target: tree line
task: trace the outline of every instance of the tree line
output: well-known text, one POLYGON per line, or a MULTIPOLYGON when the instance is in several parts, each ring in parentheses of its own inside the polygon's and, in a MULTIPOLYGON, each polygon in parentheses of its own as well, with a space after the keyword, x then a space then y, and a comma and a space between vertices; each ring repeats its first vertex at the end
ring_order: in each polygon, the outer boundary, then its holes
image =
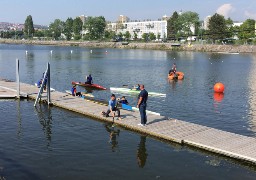
POLYGON ((181 14, 174 12, 168 20, 167 27, 167 37, 169 40, 186 39, 189 37, 196 37, 196 39, 212 41, 210 42, 215 43, 216 41, 231 40, 235 37, 242 41, 246 42, 253 41, 255 37, 255 20, 251 19, 247 19, 247 20, 243 22, 241 26, 234 26, 234 22, 231 18, 225 19, 225 17, 217 13, 210 17, 208 23, 206 24, 207 28, 203 28, 199 20, 199 15, 195 12, 188 11, 181 14))
MULTIPOLYGON (((234 26, 234 22, 231 18, 225 19, 225 17, 216 13, 210 17, 206 29, 202 27, 202 23, 199 19, 199 15, 195 12, 189 11, 179 14, 175 11, 167 21, 167 35, 166 39, 172 41, 177 41, 183 39, 187 40, 190 36, 190 39, 195 38, 198 40, 206 40, 214 43, 217 41, 221 41, 234 38, 235 37, 244 42, 251 42, 255 37, 255 20, 251 19, 247 19, 241 26, 234 26)), ((9 38, 15 36, 15 37, 30 38, 34 37, 57 40, 103 40, 108 40, 118 38, 130 39, 133 35, 128 31, 116 34, 116 31, 107 31, 107 22, 103 16, 95 17, 88 17, 84 23, 82 21, 80 17, 73 19, 69 17, 64 22, 59 19, 56 19, 50 24, 48 28, 43 30, 41 29, 35 30, 32 17, 30 14, 25 21, 23 31, 13 31, 1 32, 1 38, 9 38)), ((154 33, 144 33, 141 38, 145 41, 152 40, 160 38, 160 34, 155 35, 154 33)), ((125 28, 123 23, 117 22, 116 30, 125 28)), ((133 37, 134 41, 138 39, 138 32, 134 31, 133 37)))

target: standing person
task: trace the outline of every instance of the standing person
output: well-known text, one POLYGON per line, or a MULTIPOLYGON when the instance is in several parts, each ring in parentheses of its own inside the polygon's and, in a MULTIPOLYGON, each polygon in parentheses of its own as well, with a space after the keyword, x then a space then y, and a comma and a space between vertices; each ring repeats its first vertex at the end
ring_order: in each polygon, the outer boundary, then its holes
POLYGON ((147 102, 148 96, 148 92, 145 90, 144 85, 141 84, 140 87, 141 92, 140 93, 138 97, 137 109, 138 107, 140 112, 141 118, 141 123, 137 125, 144 126, 145 126, 147 122, 146 111, 147 102))
POLYGON ((101 113, 104 115, 105 114, 106 117, 109 117, 110 112, 113 117, 114 119, 114 111, 117 111, 118 115, 118 119, 121 120, 120 114, 120 110, 117 108, 117 104, 115 95, 113 94, 112 93, 111 98, 109 101, 109 107, 106 113, 101 113))

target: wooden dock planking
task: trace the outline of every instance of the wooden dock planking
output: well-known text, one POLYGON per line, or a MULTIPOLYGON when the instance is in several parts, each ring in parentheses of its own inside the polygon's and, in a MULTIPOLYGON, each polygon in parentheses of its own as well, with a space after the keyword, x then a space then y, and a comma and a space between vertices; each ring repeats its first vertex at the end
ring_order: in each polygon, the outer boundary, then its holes
MULTIPOLYGON (((185 144, 216 153, 230 157, 246 161, 256 165, 256 139, 251 137, 244 136, 196 124, 174 119, 167 119, 166 117, 149 114, 147 115, 148 121, 147 126, 143 127, 136 124, 140 123, 140 115, 139 111, 133 111, 121 110, 121 117, 123 118, 121 121, 114 119, 115 123, 132 130, 148 134, 155 137, 183 144, 185 144)), ((103 121, 112 122, 114 118, 110 117, 108 118, 101 116, 100 112, 108 110, 105 104, 94 102, 94 101, 72 96, 62 92, 54 91, 56 92, 51 92, 51 97, 53 105, 98 119, 103 121)), ((11 95, 16 96, 16 83, 2 80, 0 80, 0 98, 7 93, 11 98, 11 95)), ((28 94, 29 98, 35 99, 39 90, 36 86, 22 83, 20 85, 21 92, 28 94)), ((44 93, 41 100, 46 100, 46 93, 44 93)))

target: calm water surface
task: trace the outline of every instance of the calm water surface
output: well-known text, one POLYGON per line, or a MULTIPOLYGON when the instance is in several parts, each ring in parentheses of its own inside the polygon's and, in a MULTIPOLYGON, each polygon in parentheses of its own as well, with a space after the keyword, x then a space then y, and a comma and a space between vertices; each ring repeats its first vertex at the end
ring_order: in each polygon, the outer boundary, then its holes
MULTIPOLYGON (((166 98, 149 98, 148 109, 159 112, 165 116, 196 123, 252 137, 256 137, 256 87, 255 83, 256 65, 256 55, 247 54, 239 55, 234 55, 203 53, 108 49, 92 49, 71 47, 9 45, 0 45, 0 77, 15 80, 15 59, 20 58, 21 81, 32 84, 40 78, 46 67, 47 62, 51 62, 51 79, 52 87, 60 91, 70 89, 72 81, 83 81, 88 73, 93 74, 94 82, 107 87, 121 87, 125 85, 131 86, 138 83, 143 83, 148 91, 166 93, 166 98), (169 82, 166 77, 173 62, 177 64, 178 70, 185 73, 185 80, 176 82, 169 82), (213 85, 219 81, 223 82, 226 88, 224 96, 213 94, 213 85)), ((228 179, 240 178, 256 179, 255 170, 247 166, 239 165, 234 161, 177 145, 164 143, 117 127, 112 128, 108 125, 87 118, 83 116, 53 107, 49 109, 44 105, 34 110, 32 101, 6 101, 0 100, 0 108, 2 125, 0 127, 0 176, 9 179, 101 179, 107 177, 120 180, 120 176, 126 179, 187 179, 192 177, 199 179, 228 179)), ((107 91, 92 92, 98 98, 107 100, 111 92, 107 91)), ((136 104, 136 97, 127 97, 132 106, 136 104)))

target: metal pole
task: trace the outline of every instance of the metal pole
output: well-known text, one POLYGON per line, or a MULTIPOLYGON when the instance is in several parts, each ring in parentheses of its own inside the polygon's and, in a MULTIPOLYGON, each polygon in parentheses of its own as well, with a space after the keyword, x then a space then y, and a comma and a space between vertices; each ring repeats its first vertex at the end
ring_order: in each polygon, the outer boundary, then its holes
POLYGON ((16 59, 16 75, 17 89, 17 98, 20 98, 20 86, 19 73, 19 59, 16 59))
POLYGON ((47 100, 49 106, 51 103, 51 97, 50 93, 51 95, 50 84, 50 64, 48 61, 47 68, 48 69, 47 76, 47 100))

